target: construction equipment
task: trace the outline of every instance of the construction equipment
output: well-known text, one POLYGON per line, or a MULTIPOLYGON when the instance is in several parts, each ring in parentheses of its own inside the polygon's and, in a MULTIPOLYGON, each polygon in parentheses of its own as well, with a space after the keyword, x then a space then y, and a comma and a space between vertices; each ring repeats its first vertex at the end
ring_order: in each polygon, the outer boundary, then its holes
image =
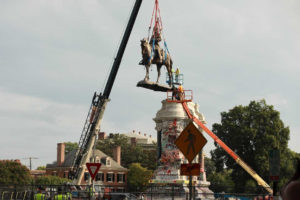
POLYGON ((273 194, 273 190, 271 188, 255 171, 249 166, 232 150, 219 138, 202 123, 202 122, 192 115, 185 101, 181 102, 183 107, 187 114, 190 119, 191 119, 201 128, 212 138, 213 138, 215 142, 227 152, 236 162, 238 164, 249 174, 257 181, 258 185, 262 186, 265 190, 272 194, 273 194))
POLYGON ((106 106, 109 100, 109 97, 117 74, 124 52, 132 30, 135 21, 142 2, 142 0, 136 0, 130 17, 125 31, 112 67, 103 93, 97 94, 95 91, 92 101, 85 123, 82 132, 79 142, 79 147, 76 153, 72 166, 72 170, 70 173, 70 179, 72 179, 74 184, 80 185, 86 167, 85 164, 89 159, 91 155, 92 149, 95 143, 96 138, 96 134, 99 132, 101 123, 106 106))

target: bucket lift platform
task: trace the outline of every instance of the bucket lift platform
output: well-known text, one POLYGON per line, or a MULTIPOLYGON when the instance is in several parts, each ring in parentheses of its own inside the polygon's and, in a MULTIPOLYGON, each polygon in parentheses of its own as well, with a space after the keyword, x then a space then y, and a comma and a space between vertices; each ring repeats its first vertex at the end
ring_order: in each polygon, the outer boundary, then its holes
POLYGON ((173 88, 168 85, 166 85, 154 82, 143 80, 142 80, 137 83, 137 87, 141 87, 152 90, 157 91, 166 92, 172 89, 173 88))

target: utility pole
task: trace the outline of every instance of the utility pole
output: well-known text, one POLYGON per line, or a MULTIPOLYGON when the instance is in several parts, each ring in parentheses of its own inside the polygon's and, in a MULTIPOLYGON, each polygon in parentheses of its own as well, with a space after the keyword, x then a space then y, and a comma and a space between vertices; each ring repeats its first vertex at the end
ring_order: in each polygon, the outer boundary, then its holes
POLYGON ((30 163, 29 167, 31 171, 32 169, 32 159, 39 159, 36 157, 28 157, 24 158, 21 159, 29 159, 30 163))

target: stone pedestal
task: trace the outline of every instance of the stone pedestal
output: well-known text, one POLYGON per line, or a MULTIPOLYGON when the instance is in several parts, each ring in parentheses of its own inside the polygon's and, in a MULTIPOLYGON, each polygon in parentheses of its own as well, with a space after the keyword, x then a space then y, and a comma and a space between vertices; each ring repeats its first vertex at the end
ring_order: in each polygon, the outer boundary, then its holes
MULTIPOLYGON (((185 176, 180 176, 180 165, 183 163, 188 163, 184 156, 176 146, 174 143, 176 139, 187 125, 193 120, 189 119, 181 103, 173 102, 167 102, 165 99, 162 103, 162 107, 157 113, 155 118, 153 119, 156 123, 157 136, 158 154, 158 166, 154 173, 154 178, 152 179, 152 183, 157 185, 162 184, 175 184, 178 186, 182 186, 182 191, 177 191, 180 193, 186 193, 189 181, 189 177, 185 176)), ((193 176, 193 183, 198 193, 205 192, 206 194, 209 190, 208 187, 210 183, 206 181, 204 166, 204 157, 201 153, 200 160, 198 155, 193 161, 193 163, 198 163, 198 161, 202 161, 202 171, 202 176, 199 177, 193 176), (200 177, 204 177, 201 180, 200 177)), ((192 115, 197 118, 203 123, 205 123, 204 116, 199 112, 198 105, 192 102, 187 102, 188 107, 192 115)))

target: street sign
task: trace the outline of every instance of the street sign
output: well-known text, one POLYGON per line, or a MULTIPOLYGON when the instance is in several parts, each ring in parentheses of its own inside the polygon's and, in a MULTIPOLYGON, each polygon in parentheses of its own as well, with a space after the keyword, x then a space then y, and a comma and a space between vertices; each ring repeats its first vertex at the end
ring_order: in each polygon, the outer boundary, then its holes
POLYGON ((94 177, 95 179, 97 173, 99 170, 101 166, 101 163, 86 163, 86 166, 88 170, 92 180, 94 180, 94 177))
POLYGON ((204 146, 207 142, 207 141, 200 131, 195 126, 192 121, 191 123, 187 125, 187 126, 182 132, 178 138, 176 139, 175 144, 184 155, 190 163, 191 163, 196 156, 204 146))
POLYGON ((279 181, 280 169, 280 153, 279 149, 273 149, 269 151, 269 164, 270 180, 273 181, 279 181))
POLYGON ((180 175, 193 176, 199 176, 200 174, 200 164, 196 163, 192 163, 194 164, 181 164, 180 173, 180 175))

